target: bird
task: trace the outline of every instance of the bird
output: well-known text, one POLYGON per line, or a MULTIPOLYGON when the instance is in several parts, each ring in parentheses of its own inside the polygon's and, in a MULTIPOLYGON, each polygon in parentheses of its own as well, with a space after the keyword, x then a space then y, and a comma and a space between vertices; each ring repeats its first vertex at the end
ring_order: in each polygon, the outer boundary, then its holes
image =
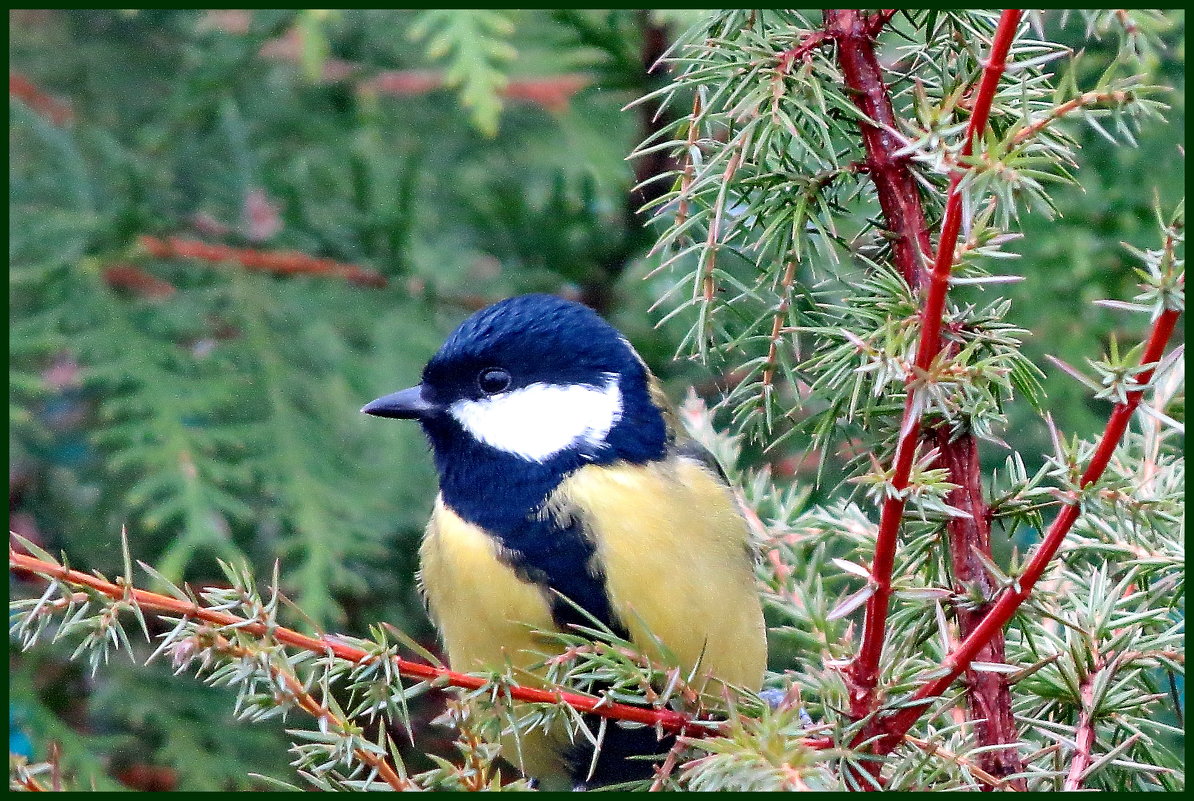
MULTIPOLYGON (((766 627, 754 577, 755 558, 748 527, 715 460, 685 434, 659 382, 627 339, 588 306, 552 295, 532 294, 505 299, 474 313, 458 326, 426 364, 419 385, 378 398, 361 408, 366 415, 418 421, 429 442, 440 487, 419 550, 418 583, 453 670, 475 672, 515 668, 542 673, 544 654, 564 647, 537 632, 570 632, 599 622, 652 660, 669 656, 716 693, 725 685, 759 691, 767 659, 766 627)), ((502 753, 540 786, 592 787, 651 777, 652 761, 628 757, 666 753, 652 729, 608 726, 596 756, 585 739, 552 730, 502 736, 502 753)))

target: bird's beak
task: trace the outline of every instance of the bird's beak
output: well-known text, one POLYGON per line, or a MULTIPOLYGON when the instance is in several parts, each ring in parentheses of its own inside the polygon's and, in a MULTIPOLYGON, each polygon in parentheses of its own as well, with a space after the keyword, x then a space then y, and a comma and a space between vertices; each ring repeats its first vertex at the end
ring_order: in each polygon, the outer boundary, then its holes
POLYGON ((403 419, 423 419, 436 411, 440 408, 426 399, 423 386, 420 385, 384 396, 370 402, 361 409, 362 413, 380 417, 403 419))

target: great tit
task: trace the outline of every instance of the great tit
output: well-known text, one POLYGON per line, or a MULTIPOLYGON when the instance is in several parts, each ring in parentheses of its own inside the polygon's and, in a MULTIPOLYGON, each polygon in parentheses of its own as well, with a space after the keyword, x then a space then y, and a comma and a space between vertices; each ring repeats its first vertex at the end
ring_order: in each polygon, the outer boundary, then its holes
MULTIPOLYGON (((756 589, 748 529, 719 470, 681 430, 657 381, 627 339, 587 307, 552 295, 526 295, 502 301, 470 316, 451 335, 425 367, 420 385, 373 400, 361 410, 366 414, 419 421, 432 447, 441 488, 420 549, 420 584, 431 616, 442 636, 451 668, 460 671, 499 671, 509 666, 532 669, 553 646, 533 631, 575 631, 574 624, 592 628, 591 616, 653 658, 663 658, 655 642, 661 643, 687 672, 696 667, 699 680, 759 690, 766 662, 765 626, 756 589)), ((651 761, 625 759, 628 755, 666 752, 652 730, 608 727, 590 776, 592 754, 556 731, 524 733, 516 745, 503 739, 503 753, 527 775, 551 784, 565 778, 576 784, 597 785, 651 776, 651 761)))

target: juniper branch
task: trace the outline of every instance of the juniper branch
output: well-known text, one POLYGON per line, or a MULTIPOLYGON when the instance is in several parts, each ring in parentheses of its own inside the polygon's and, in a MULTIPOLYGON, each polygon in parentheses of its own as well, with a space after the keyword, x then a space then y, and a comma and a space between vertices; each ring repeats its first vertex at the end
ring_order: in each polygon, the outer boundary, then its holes
MULTIPOLYGON (((905 491, 921 431, 916 385, 934 380, 928 372, 941 349, 941 323, 961 225, 962 197, 959 187, 963 172, 957 169, 951 175, 938 249, 931 273, 925 274, 921 254, 929 252, 928 234, 916 183, 905 161, 894 157, 899 150, 893 111, 863 18, 849 11, 826 11, 827 26, 838 33, 839 60, 848 83, 856 91, 855 102, 883 127, 863 123, 862 129, 870 172, 875 182, 885 219, 896 234, 892 256, 908 284, 921 287, 924 294, 919 340, 894 461, 892 491, 884 503, 871 573, 872 595, 868 598, 862 645, 849 670, 851 715, 860 720, 875 711, 879 661, 883 650, 897 536, 906 501, 905 491)), ((948 468, 950 482, 955 485, 945 502, 969 514, 969 519, 952 518, 949 522, 951 550, 959 582, 963 577, 989 581, 980 558, 990 556, 989 521, 982 496, 976 440, 969 432, 954 437, 944 423, 935 434, 942 464, 948 468)), ((1007 681, 998 674, 971 675, 968 699, 972 717, 978 718, 978 741, 984 746, 1014 743, 1017 738, 1007 681)), ((974 101, 961 152, 963 158, 971 154, 975 139, 982 134, 1022 13, 1011 9, 1002 14, 974 101)), ((1002 776, 1023 772, 1014 748, 987 750, 981 758, 984 770, 1002 776)), ((986 646, 985 657, 992 662, 1006 661, 1001 634, 986 646)), ((858 734, 856 745, 873 735, 873 722, 858 734)), ((971 617, 961 616, 964 633, 976 623, 971 617)), ((1027 789, 1022 780, 1015 783, 1016 789, 1027 789)), ((867 766, 875 774, 878 766, 867 766)))
MULTIPOLYGON (((900 429, 889 493, 883 504, 871 573, 872 594, 867 603, 862 642, 857 656, 849 668, 851 714, 858 720, 874 712, 879 660, 882 653, 891 588, 891 581, 898 530, 907 499, 906 494, 920 432, 921 403, 916 390, 932 380, 930 369, 940 349, 940 339, 945 300, 961 221, 960 172, 951 177, 945 217, 932 273, 928 281, 920 318, 920 336, 900 429)), ((967 130, 963 153, 968 155, 975 137, 985 128, 994 92, 1019 21, 1019 11, 1006 11, 1001 19, 967 130)), ((864 730, 858 741, 865 740, 870 733, 864 730)))
MULTIPOLYGON (((315 699, 293 672, 282 668, 274 659, 267 660, 267 668, 272 678, 283 685, 296 706, 317 720, 322 727, 328 725, 343 733, 348 733, 352 727, 346 719, 315 699)), ((368 766, 396 792, 421 789, 408 779, 401 776, 385 758, 364 748, 355 748, 352 753, 362 762, 368 766)), ((251 649, 235 644, 217 633, 213 637, 212 648, 217 652, 238 659, 252 659, 257 656, 251 649)))
POLYGON ((924 279, 923 265, 932 251, 926 219, 919 198, 919 188, 907 165, 907 156, 897 156, 903 145, 896 134, 897 126, 894 111, 876 54, 874 40, 882 23, 856 10, 825 10, 826 34, 836 42, 838 62, 853 100, 869 121, 860 124, 866 153, 866 168, 873 181, 886 224, 893 235, 892 246, 894 264, 911 287, 919 287, 924 279))
MULTIPOLYGON (((312 637, 284 627, 268 627, 263 623, 243 618, 222 610, 205 607, 191 601, 159 594, 116 583, 20 552, 10 547, 10 567, 91 590, 114 600, 127 599, 138 608, 156 613, 186 617, 221 627, 230 627, 253 636, 270 636, 279 643, 321 655, 328 653, 349 662, 363 664, 374 658, 365 651, 330 636, 312 637)), ((675 710, 638 707, 575 693, 558 688, 542 689, 517 685, 505 685, 502 690, 513 700, 531 703, 564 704, 580 712, 589 713, 605 718, 659 727, 665 732, 697 737, 718 732, 719 724, 713 721, 697 721, 675 710)), ((437 686, 476 690, 490 685, 489 679, 394 657, 394 664, 400 676, 433 682, 437 686)), ((809 747, 827 747, 829 742, 811 737, 809 747)))
MULTIPOLYGON (((925 711, 932 699, 938 696, 973 662, 984 645, 1004 627, 1018 608, 1029 596, 1080 514, 1081 493, 1071 493, 1066 504, 1051 525, 1045 537, 1014 584, 1003 592, 979 625, 943 662, 944 673, 921 686, 909 700, 925 702, 908 705, 879 725, 885 738, 876 746, 880 752, 890 751, 898 742, 898 737, 908 730, 925 711)), ((1145 368, 1136 379, 1141 388, 1128 392, 1125 401, 1115 406, 1093 455, 1078 484, 1083 489, 1098 480, 1103 474, 1137 407, 1171 336, 1181 313, 1179 309, 1166 309, 1155 320, 1140 361, 1145 368)))
MULTIPOLYGON (((946 503, 968 515, 951 518, 947 524, 950 557, 954 574, 955 591, 959 595, 979 595, 984 599, 993 598, 999 589, 987 565, 992 563, 990 508, 983 498, 977 438, 968 432, 952 439, 948 424, 934 431, 941 454, 941 463, 948 468, 950 482, 959 485, 946 496, 946 503)), ((1019 739, 1008 676, 1000 672, 968 670, 966 674, 967 702, 970 718, 975 721, 975 738, 980 747, 1003 746, 981 752, 977 758, 983 770, 999 778, 1024 773, 1024 764, 1015 745, 1019 739)), ((960 633, 964 637, 976 630, 990 603, 981 603, 973 608, 959 604, 956 611, 960 633)), ((1005 638, 1001 631, 994 634, 975 658, 991 665, 1007 663, 1005 638)), ((1014 790, 1027 790, 1025 779, 1021 778, 1009 781, 1014 790)))
POLYGON ((1093 684, 1097 675, 1098 659, 1096 654, 1096 669, 1087 675, 1081 684, 1079 696, 1082 708, 1074 740, 1075 744, 1075 753, 1063 787, 1067 792, 1082 789, 1082 778, 1092 762, 1092 754, 1095 738, 1093 684))

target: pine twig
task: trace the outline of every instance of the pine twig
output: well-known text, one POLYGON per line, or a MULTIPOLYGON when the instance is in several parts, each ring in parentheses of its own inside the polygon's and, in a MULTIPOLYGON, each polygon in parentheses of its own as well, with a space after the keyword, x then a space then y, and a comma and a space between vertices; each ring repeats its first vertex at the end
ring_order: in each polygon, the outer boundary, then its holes
POLYGON ((654 778, 649 788, 649 792, 659 792, 664 790, 666 781, 674 772, 678 759, 679 754, 686 746, 686 742, 678 738, 669 750, 665 760, 656 770, 654 778))
MULTIPOLYGON (((946 502, 970 514, 968 518, 952 518, 947 525, 956 582, 976 582, 986 598, 996 589, 982 559, 991 557, 989 510, 982 496, 981 471, 976 438, 968 431, 952 439, 947 425, 936 432, 942 463, 949 469, 949 480, 959 487, 948 494, 946 502)), ((980 747, 1005 746, 984 751, 978 759, 983 769, 999 777, 1023 773, 1025 766, 1014 744, 1019 740, 1007 678, 1001 673, 969 671, 967 678, 967 701, 980 747)), ((961 153, 962 159, 972 154, 977 137, 982 136, 1022 11, 1008 10, 1002 13, 975 98, 961 153)), ((950 177, 946 209, 932 274, 930 291, 926 300, 925 320, 941 316, 937 308, 930 308, 935 301, 943 308, 949 278, 952 272, 962 219, 962 195, 957 189, 965 172, 957 168, 950 177)), ((991 637, 979 653, 983 661, 999 664, 1007 662, 1002 629, 991 637)), ((918 351, 927 350, 929 363, 940 349, 940 326, 923 327, 918 351)), ((986 607, 974 611, 960 610, 958 616, 962 637, 974 632, 986 607)), ((1016 789, 1027 790, 1026 781, 1019 779, 1012 782, 1016 789)))
MULTIPOLYGON (((941 319, 962 221, 962 195, 958 188, 965 170, 955 169, 950 178, 946 208, 923 315, 924 321, 937 320, 937 325, 921 327, 921 339, 918 345, 917 365, 927 365, 940 349, 941 319)), ((974 102, 961 153, 962 160, 972 154, 975 142, 985 129, 998 84, 1006 67, 1006 58, 1015 37, 1022 11, 1013 9, 1002 12, 974 102)))

